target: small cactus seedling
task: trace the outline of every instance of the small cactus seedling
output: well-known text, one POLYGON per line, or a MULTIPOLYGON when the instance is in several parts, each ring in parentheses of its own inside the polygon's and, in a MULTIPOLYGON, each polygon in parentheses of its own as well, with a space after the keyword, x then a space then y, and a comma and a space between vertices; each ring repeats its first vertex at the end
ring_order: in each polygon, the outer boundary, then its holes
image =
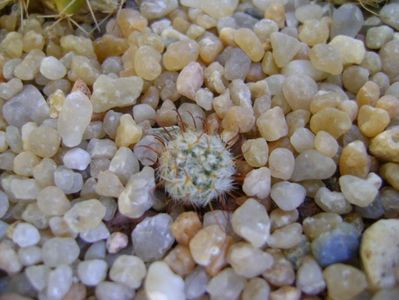
POLYGON ((235 171, 234 161, 232 155, 224 143, 218 135, 209 135, 204 132, 198 132, 189 130, 179 130, 177 134, 169 141, 165 144, 165 148, 159 159, 158 175, 163 183, 168 194, 176 201, 199 206, 205 206, 212 200, 231 190, 235 171))

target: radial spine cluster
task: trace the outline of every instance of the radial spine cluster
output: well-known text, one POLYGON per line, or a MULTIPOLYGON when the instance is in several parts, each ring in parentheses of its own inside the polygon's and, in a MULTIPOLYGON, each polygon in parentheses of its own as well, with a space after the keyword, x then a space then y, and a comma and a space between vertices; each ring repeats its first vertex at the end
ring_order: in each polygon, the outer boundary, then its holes
POLYGON ((160 158, 159 170, 158 174, 164 183, 165 188, 168 193, 174 200, 192 204, 198 206, 205 206, 212 200, 225 193, 231 190, 235 171, 233 158, 225 144, 218 135, 209 135, 203 132, 197 132, 189 130, 183 131, 182 129, 175 137, 166 144, 165 149, 160 158))

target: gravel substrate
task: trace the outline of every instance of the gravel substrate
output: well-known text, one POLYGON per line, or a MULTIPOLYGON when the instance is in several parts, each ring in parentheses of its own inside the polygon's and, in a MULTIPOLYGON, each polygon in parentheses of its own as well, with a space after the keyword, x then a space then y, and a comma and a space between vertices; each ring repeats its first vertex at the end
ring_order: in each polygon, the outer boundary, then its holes
POLYGON ((352 2, 335 6, 331 3, 287 0, 153 0, 127 1, 123 9, 117 9, 117 0, 90 0, 95 10, 112 5, 114 13, 99 25, 102 31, 76 17, 79 27, 71 26, 67 19, 57 21, 31 13, 20 22, 20 8, 4 8, 0 21, 0 300, 45 300, 162 300, 204 299, 219 300, 317 300, 399 300, 399 1, 395 0, 381 6, 377 17, 352 2))

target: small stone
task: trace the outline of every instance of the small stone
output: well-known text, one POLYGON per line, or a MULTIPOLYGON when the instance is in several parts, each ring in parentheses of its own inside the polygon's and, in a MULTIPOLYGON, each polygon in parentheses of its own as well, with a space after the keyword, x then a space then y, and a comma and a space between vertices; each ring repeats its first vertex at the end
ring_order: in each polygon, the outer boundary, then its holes
POLYGON ((9 57, 13 58, 17 58, 21 56, 23 51, 23 37, 21 33, 12 31, 6 34, 2 41, 0 45, 1 50, 5 52, 9 57))
POLYGON ((208 282, 209 279, 207 273, 203 269, 198 267, 197 269, 196 269, 185 278, 185 292, 186 298, 190 299, 194 299, 200 297, 205 294, 206 290, 206 286, 208 282))
POLYGON ((314 19, 306 20, 303 25, 300 29, 298 37, 300 40, 310 46, 314 46, 318 44, 321 44, 326 42, 329 36, 329 23, 327 18, 323 18, 321 19, 314 19))
POLYGON ((345 3, 337 8, 333 13, 332 17, 331 36, 332 37, 339 35, 349 36, 354 38, 359 32, 364 24, 364 20, 363 16, 362 11, 359 7, 354 4, 350 3, 345 3))
POLYGON ((152 207, 154 199, 153 192, 155 188, 155 183, 154 170, 149 167, 144 167, 141 172, 138 173, 131 176, 125 188, 121 193, 118 198, 118 208, 121 214, 131 218, 137 218, 141 217, 144 213, 146 211, 152 207))
POLYGON ((194 101, 196 92, 199 90, 203 83, 204 79, 203 69, 199 63, 195 62, 191 62, 185 66, 180 73, 177 79, 176 84, 177 91, 182 95, 194 101))
POLYGON ((297 279, 296 286, 303 292, 309 295, 317 295, 325 289, 326 285, 325 281, 323 277, 323 273, 321 268, 314 259, 308 256, 303 259, 299 268, 297 272, 297 279))
POLYGON ((220 254, 223 250, 223 247, 226 241, 226 234, 220 229, 218 225, 210 225, 199 230, 190 241, 189 246, 192 256, 195 262, 200 265, 205 266, 209 266, 220 254))
POLYGON ((19 153, 14 159, 13 166, 13 170, 17 175, 31 177, 33 174, 33 169, 40 161, 40 159, 30 151, 26 151, 19 153))
POLYGON ((397 18, 397 16, 399 12, 399 5, 396 3, 390 3, 392 4, 388 4, 384 5, 380 11, 380 17, 383 22, 397 30, 399 30, 399 22, 397 18))
POLYGON ((107 251, 112 254, 117 253, 128 245, 128 239, 127 235, 121 232, 113 232, 108 238, 106 243, 107 251))
POLYGON ((1 243, 0 244, 0 250, 2 255, 0 257, 0 269, 4 271, 8 274, 11 275, 16 274, 21 271, 23 267, 18 259, 18 256, 16 252, 12 243, 4 239, 3 239, 1 243))
POLYGON ((82 300, 86 299, 87 290, 86 289, 85 285, 84 285, 81 283, 72 283, 72 285, 68 292, 65 295, 63 299, 64 300, 82 300))
POLYGON ((94 228, 99 225, 105 214, 105 207, 97 199, 87 200, 81 201, 73 205, 72 208, 67 211, 64 216, 64 219, 70 228, 77 232, 81 232, 89 230, 94 228))
POLYGON ((176 9, 178 6, 178 1, 176 0, 159 1, 155 0, 145 0, 140 3, 140 11, 143 16, 150 20, 157 19, 159 19, 165 16, 176 9))
POLYGON ((381 59, 383 72, 390 78, 391 78, 392 83, 394 81, 396 77, 399 73, 398 68, 398 57, 399 41, 394 39, 385 44, 381 49, 379 54, 381 59))
POLYGON ((393 187, 397 190, 399 190, 399 176, 398 178, 399 172, 399 164, 393 163, 387 163, 383 165, 382 166, 379 171, 382 177, 393 187))
POLYGON ((151 81, 156 79, 162 72, 162 68, 160 63, 162 57, 160 53, 152 47, 144 45, 140 47, 135 51, 134 58, 134 67, 137 74, 139 76, 145 80, 151 81))
POLYGON ((394 34, 394 30, 388 26, 384 25, 373 27, 372 27, 367 30, 366 39, 366 46, 370 49, 380 49, 384 44, 388 42, 392 39, 394 34))
POLYGON ((351 128, 352 122, 347 114, 334 108, 325 108, 313 115, 310 121, 310 127, 313 132, 317 133, 322 130, 327 132, 336 138, 337 138, 344 134, 351 128))
POLYGON ((250 198, 243 203, 239 208, 234 211, 231 221, 234 232, 249 242, 254 246, 258 248, 262 247, 266 243, 268 239, 270 234, 270 230, 271 222, 264 206, 254 199, 250 198))
POLYGON ((95 289, 95 295, 98 300, 128 300, 133 299, 135 295, 134 290, 130 289, 122 284, 107 281, 103 281, 97 285, 95 289))
POLYGON ((301 49, 300 43, 298 40, 286 34, 278 32, 273 32, 270 36, 271 43, 273 51, 273 57, 278 67, 282 67, 292 60, 297 53, 301 49))
POLYGON ((0 84, 0 97, 6 100, 9 100, 23 90, 23 84, 21 80, 17 78, 13 78, 7 82, 4 82, 0 84))
POLYGON ((330 41, 329 45, 335 48, 340 54, 342 61, 344 65, 351 64, 361 64, 366 52, 363 42, 357 39, 348 36, 342 35, 337 35, 330 41))
POLYGON ((229 249, 227 260, 233 268, 236 274, 249 278, 255 277, 263 273, 267 269, 271 267, 273 263, 273 257, 269 254, 259 249, 254 247, 248 243, 241 242, 232 245, 229 249))
POLYGON ((284 286, 270 293, 270 300, 299 300, 301 295, 301 294, 300 290, 294 287, 290 286, 284 286))
POLYGON ((40 191, 37 197, 37 204, 42 212, 49 216, 53 216, 57 215, 62 216, 70 209, 71 205, 68 199, 65 195, 63 191, 59 188, 55 186, 48 186, 40 191))
POLYGON ((113 197, 117 198, 123 190, 124 188, 118 177, 113 173, 112 172, 107 170, 108 171, 103 171, 99 173, 98 178, 97 184, 95 188, 96 193, 100 195, 100 196, 113 197))
POLYGON ((321 266, 327 266, 335 263, 348 261, 357 255, 360 242, 360 233, 354 225, 343 222, 334 229, 321 234, 313 241, 311 245, 313 256, 321 266))
POLYGON ((313 149, 314 145, 314 140, 315 136, 314 135, 309 129, 305 128, 299 128, 295 130, 295 131, 291 136, 290 138, 290 142, 294 148, 298 153, 300 153, 306 150, 313 149))
POLYGON ((116 152, 113 157, 110 163, 109 168, 110 171, 117 175, 123 184, 127 182, 131 175, 139 172, 139 163, 136 157, 133 152, 129 148, 125 147, 120 147, 116 152))
POLYGON ((290 106, 293 110, 302 109, 306 109, 308 110, 313 97, 317 91, 317 85, 315 81, 311 78, 305 75, 300 76, 292 75, 287 77, 283 85, 283 93, 285 98, 290 106))
POLYGON ((273 231, 268 240, 268 245, 273 248, 285 249, 289 249, 294 247, 298 245, 301 241, 302 235, 301 236, 302 230, 302 226, 298 223, 293 223, 277 229, 273 231))
POLYGON ((91 158, 89 153, 81 148, 74 148, 72 149, 67 151, 64 155, 62 159, 64 164, 67 168, 73 169, 81 171, 86 170, 91 161, 91 158))
POLYGON ((71 51, 78 55, 80 55, 88 57, 95 57, 95 54, 93 46, 91 39, 87 38, 83 36, 79 36, 70 34, 63 36, 60 40, 60 45, 63 49, 65 54, 71 51))
POLYGON ((88 243, 94 243, 102 240, 106 240, 110 235, 110 233, 107 227, 102 221, 99 225, 92 229, 87 230, 80 233, 80 238, 84 241, 88 243))
POLYGON ((245 284, 245 278, 240 276, 236 274, 232 268, 226 268, 210 280, 207 286, 207 291, 210 295, 212 299, 228 300, 229 299, 237 299, 244 288, 245 284))
POLYGON ((160 295, 166 300, 185 300, 184 283, 183 279, 179 276, 173 273, 165 262, 157 261, 149 265, 147 276, 144 285, 147 296, 149 300, 154 300, 159 299, 160 295))
POLYGON ((264 50, 262 45, 261 42, 253 31, 247 28, 240 28, 234 32, 234 40, 239 47, 244 51, 253 62, 258 62, 263 58, 264 54, 264 50))
POLYGON ((272 186, 271 191, 271 197, 276 204, 279 208, 285 211, 290 211, 295 209, 301 205, 305 201, 306 192, 305 188, 299 184, 295 183, 291 183, 287 181, 283 181, 276 183, 272 186))
POLYGON ((40 67, 40 73, 45 77, 50 80, 55 80, 62 79, 65 75, 67 71, 64 65, 56 58, 52 56, 49 56, 44 58, 41 62, 40 67))
POLYGON ((286 180, 290 179, 293 173, 295 164, 295 158, 291 151, 287 149, 283 148, 276 148, 270 153, 269 160, 269 166, 271 173, 272 177, 281 179, 286 180))
POLYGON ((250 69, 251 63, 250 59, 241 49, 237 48, 227 48, 224 53, 227 55, 226 60, 224 66, 225 72, 224 77, 229 80, 240 79, 245 79, 246 76, 250 69))
POLYGON ((95 286, 104 280, 106 277, 108 267, 106 261, 99 259, 94 259, 90 260, 80 261, 77 268, 77 274, 80 281, 84 284, 88 286, 95 286))
POLYGON ((385 220, 379 220, 366 229, 363 235, 360 252, 361 259, 369 282, 373 290, 378 289, 394 287, 397 281, 397 275, 395 275, 395 271, 399 263, 398 240, 397 231, 399 227, 399 221, 396 219, 389 219, 385 220))
POLYGON ((162 62, 167 71, 178 71, 183 69, 187 65, 191 62, 195 62, 199 55, 199 45, 195 41, 187 39, 185 40, 174 42, 169 45, 168 46, 166 51, 163 55, 162 62))
POLYGON ((266 141, 275 141, 288 134, 288 127, 284 115, 283 111, 280 107, 276 106, 276 107, 270 109, 265 112, 256 120, 256 124, 259 131, 262 137, 266 139, 266 141))
POLYGON ((399 98, 398 100, 395 96, 389 95, 385 95, 378 99, 375 106, 378 108, 380 108, 385 109, 388 113, 391 119, 393 119, 399 115, 399 98))
POLYGON ((178 243, 187 246, 191 240, 195 235, 202 227, 201 222, 197 213, 192 211, 182 213, 175 219, 170 228, 173 235, 178 243))
POLYGON ((316 69, 333 75, 338 75, 342 73, 343 68, 343 64, 342 59, 338 50, 334 47, 330 45, 324 44, 316 44, 309 52, 309 57, 312 64, 316 69))
POLYGON ((185 276, 191 273, 195 269, 196 264, 191 255, 188 247, 182 245, 178 245, 174 248, 165 256, 164 261, 168 264, 172 271, 181 276, 185 276))
POLYGON ((241 150, 246 161, 250 166, 255 167, 261 167, 265 165, 268 159, 268 146, 266 140, 262 138, 259 138, 255 139, 250 139, 244 142, 241 147, 241 150))
POLYGON ((35 245, 39 242, 40 238, 40 234, 36 227, 28 223, 18 223, 14 229, 13 231, 12 238, 13 242, 17 244, 20 247, 27 247, 35 245))
POLYGON ((264 280, 260 278, 256 277, 251 279, 246 283, 246 284, 241 296, 243 300, 258 300, 269 299, 270 289, 271 289, 268 283, 264 280))
POLYGON ((9 200, 7 194, 1 191, 0 192, 0 219, 4 217, 6 214, 9 208, 9 200))
POLYGON ((56 130, 50 127, 45 126, 41 126, 36 128, 31 131, 28 137, 28 141, 29 149, 35 154, 41 157, 50 157, 54 156, 57 152, 59 148, 61 139, 60 136, 56 130))
POLYGON ((227 110, 222 122, 222 127, 227 130, 232 131, 238 131, 242 133, 248 132, 254 127, 255 123, 255 117, 253 113, 252 109, 246 107, 240 106, 232 106, 227 110))
POLYGON ((12 178, 10 184, 11 192, 16 199, 21 200, 32 200, 36 198, 40 190, 40 188, 36 181, 34 179, 20 178, 16 177, 18 178, 12 178))
POLYGON ((340 299, 345 300, 353 299, 368 287, 365 275, 359 270, 349 265, 341 264, 338 263, 330 266, 325 269, 323 273, 327 285, 328 295, 331 299, 336 300, 340 299))
POLYGON ((146 268, 144 263, 139 257, 131 255, 121 255, 115 260, 111 268, 109 273, 110 279, 118 283, 124 284, 128 287, 133 289, 137 289, 140 285, 146 274, 146 268))
POLYGON ((44 264, 49 267, 54 267, 62 265, 68 265, 74 262, 78 258, 80 251, 79 247, 77 243, 74 238, 66 238, 54 237, 56 238, 51 238, 47 240, 43 243, 42 250, 42 255, 44 264))
POLYGON ((50 269, 50 268, 44 265, 32 265, 34 266, 30 266, 25 269, 25 275, 34 289, 38 291, 42 291, 46 286, 46 283, 50 269))
POLYGON ((342 82, 344 87, 350 92, 354 94, 357 94, 362 87, 366 84, 369 77, 370 73, 368 69, 364 67, 355 65, 350 65, 344 69, 344 71, 342 74, 342 82))
POLYGON ((66 146, 71 147, 77 146, 81 142, 84 132, 89 124, 92 116, 93 107, 90 101, 86 95, 79 91, 77 91, 68 95, 65 100, 59 115, 57 126, 58 130, 63 142, 66 146))
POLYGON ((242 188, 244 192, 247 196, 255 196, 260 199, 264 199, 268 196, 270 192, 271 182, 271 173, 269 169, 265 167, 260 168, 252 170, 246 176, 244 180, 242 188))
POLYGON ((335 173, 336 169, 336 165, 332 159, 321 154, 315 150, 306 150, 297 156, 295 160, 295 167, 294 172, 292 176, 292 180, 297 181, 307 180, 314 179, 326 179, 330 177, 335 173))
POLYGON ((342 217, 335 213, 318 213, 318 214, 308 217, 303 220, 303 228, 304 232, 309 239, 313 240, 319 236, 323 233, 328 232, 332 230, 342 223, 343 221, 342 217))
POLYGON ((170 248, 174 242, 174 238, 170 231, 170 225, 172 222, 172 218, 167 214, 162 213, 152 217, 147 217, 137 225, 131 234, 134 254, 141 258, 145 262, 150 262, 162 258, 170 248))
POLYGON ((352 175, 365 178, 369 172, 370 168, 370 159, 367 153, 367 149, 362 141, 357 140, 348 144, 343 148, 339 161, 339 169, 341 175, 352 175))
POLYGON ((116 145, 115 145, 114 141, 113 141, 109 139, 101 139, 93 138, 93 140, 92 138, 87 146, 87 150, 90 155, 92 159, 111 159, 114 155, 117 149, 116 145))
POLYGON ((393 126, 379 134, 372 139, 369 148, 370 152, 377 158, 389 161, 395 162, 399 162, 399 144, 398 140, 399 132, 399 126, 393 126))
POLYGON ((73 171, 64 167, 58 167, 53 173, 54 180, 54 184, 59 188, 66 194, 70 194, 78 192, 82 189, 83 183, 83 178, 81 174, 73 171))
POLYGON ((380 177, 373 173, 370 173, 366 179, 365 179, 350 175, 344 175, 339 178, 339 183, 341 190, 348 202, 361 207, 365 207, 371 204, 374 200, 378 193, 378 190, 381 185, 382 181, 380 177))
POLYGON ((215 2, 211 0, 197 1, 188 0, 184 0, 180 2, 183 6, 187 6, 196 8, 200 8, 202 10, 207 14, 217 19, 223 18, 224 17, 231 16, 236 9, 239 2, 238 0, 230 0, 219 2, 215 2))
POLYGON ((321 187, 317 192, 314 199, 318 206, 327 212, 331 212, 339 214, 344 214, 349 213, 352 209, 351 205, 344 197, 343 193, 331 191, 327 188, 321 187))
POLYGON ((388 126, 390 122, 390 118, 388 113, 384 109, 378 108, 373 107, 369 105, 364 105, 360 107, 357 119, 359 128, 363 134, 367 137, 374 137, 383 131, 388 126))
POLYGON ((28 246, 30 247, 20 248, 18 251, 18 257, 23 266, 29 266, 37 264, 41 262, 42 262, 42 249, 37 246, 28 246))
POLYGON ((212 108, 213 98, 214 100, 213 93, 207 88, 201 88, 196 92, 195 97, 195 101, 199 106, 207 111, 210 111, 212 108))
POLYGON ((72 284, 72 280, 73 274, 71 267, 67 265, 60 265, 53 270, 48 273, 47 284, 46 294, 48 298, 58 299, 62 299, 69 290, 72 284))
POLYGON ((94 112, 98 113, 100 112, 104 112, 115 107, 122 107, 129 106, 135 104, 137 99, 141 93, 143 88, 143 80, 140 78, 135 76, 119 78, 115 78, 105 75, 100 75, 96 80, 93 85, 93 94, 90 100, 91 100, 93 107, 94 112))
POLYGON ((18 127, 22 127, 26 123, 32 121, 39 124, 45 120, 49 115, 49 108, 44 98, 38 89, 32 85, 25 85, 22 91, 13 97, 4 104, 2 108, 3 115, 8 124, 18 127))
POLYGON ((45 56, 45 55, 41 50, 37 49, 33 49, 23 58, 22 62, 21 62, 15 67, 14 72, 15 77, 16 77, 24 81, 26 81, 33 80, 35 77, 39 72, 40 65, 41 61, 45 56))
POLYGON ((337 154, 339 146, 338 143, 334 137, 326 131, 321 130, 317 132, 317 133, 314 140, 314 146, 317 151, 324 155, 332 158, 333 157, 337 154))

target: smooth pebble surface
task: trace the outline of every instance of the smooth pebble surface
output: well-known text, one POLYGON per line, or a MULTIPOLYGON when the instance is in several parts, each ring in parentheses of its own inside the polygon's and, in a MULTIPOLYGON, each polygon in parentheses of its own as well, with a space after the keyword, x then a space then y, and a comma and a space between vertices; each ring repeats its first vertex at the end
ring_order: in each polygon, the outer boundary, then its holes
POLYGON ((79 1, 70 8, 64 8, 70 1, 36 0, 26 7, 26 0, 0 2, 0 300, 132 300, 301 300, 398 300, 399 293, 399 2, 395 0, 372 6, 370 2, 287 0, 149 0, 133 1, 105 0, 79 1), (95 25, 85 6, 90 3, 99 27, 95 25), (59 18, 41 17, 60 13, 64 9, 59 18))

